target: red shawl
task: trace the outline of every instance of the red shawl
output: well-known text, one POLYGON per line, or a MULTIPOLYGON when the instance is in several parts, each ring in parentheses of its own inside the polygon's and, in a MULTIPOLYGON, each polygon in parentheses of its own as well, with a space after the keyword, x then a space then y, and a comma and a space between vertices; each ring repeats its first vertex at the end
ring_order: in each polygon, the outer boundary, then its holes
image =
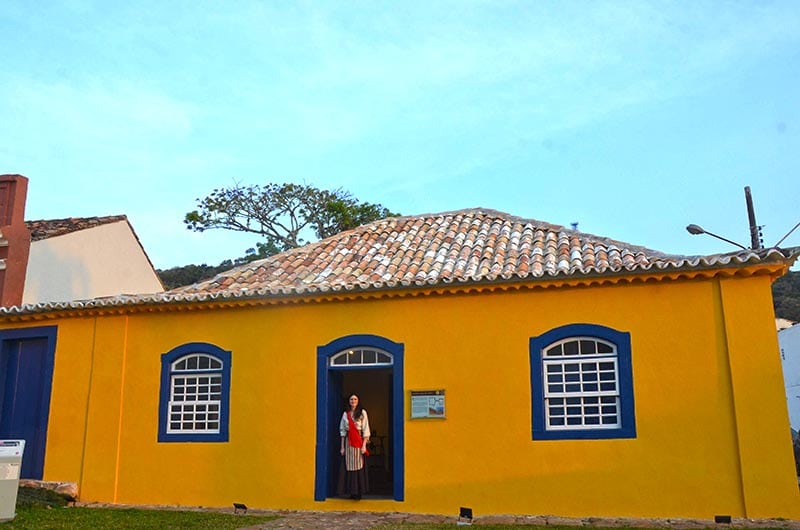
MULTIPOLYGON (((352 416, 352 413, 348 410, 347 415, 349 427, 348 432, 348 439, 349 443, 352 447, 361 448, 363 443, 363 440, 356 426, 352 416)), ((367 449, 364 454, 368 456, 369 454, 367 449)))

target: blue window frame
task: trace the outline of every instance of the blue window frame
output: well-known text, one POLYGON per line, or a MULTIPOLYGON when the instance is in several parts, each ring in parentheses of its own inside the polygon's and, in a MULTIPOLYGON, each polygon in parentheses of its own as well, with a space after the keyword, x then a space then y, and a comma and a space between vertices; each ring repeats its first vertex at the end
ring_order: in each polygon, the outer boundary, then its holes
POLYGON ((532 397, 532 439, 537 440, 636 438, 630 334, 602 326, 590 324, 569 324, 549 331, 530 340, 531 387, 532 397))
POLYGON ((228 442, 231 353, 209 343, 196 342, 184 344, 173 349, 161 356, 161 369, 158 442, 228 442))

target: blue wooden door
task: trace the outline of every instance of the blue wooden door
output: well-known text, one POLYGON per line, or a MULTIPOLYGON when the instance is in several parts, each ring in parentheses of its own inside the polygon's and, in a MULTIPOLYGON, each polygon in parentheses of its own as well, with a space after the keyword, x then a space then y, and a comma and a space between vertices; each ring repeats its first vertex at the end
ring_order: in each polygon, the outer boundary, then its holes
POLYGON ((21 468, 21 478, 42 479, 43 471, 53 364, 53 351, 51 337, 42 336, 38 337, 10 338, 0 341, 0 418, 0 439, 24 439, 26 443, 21 468))
POLYGON ((328 473, 327 496, 332 497, 336 496, 337 484, 342 464, 343 458, 340 454, 340 436, 339 427, 342 415, 345 408, 345 398, 343 395, 343 372, 339 371, 328 370, 328 397, 327 402, 328 410, 327 414, 328 422, 328 473))

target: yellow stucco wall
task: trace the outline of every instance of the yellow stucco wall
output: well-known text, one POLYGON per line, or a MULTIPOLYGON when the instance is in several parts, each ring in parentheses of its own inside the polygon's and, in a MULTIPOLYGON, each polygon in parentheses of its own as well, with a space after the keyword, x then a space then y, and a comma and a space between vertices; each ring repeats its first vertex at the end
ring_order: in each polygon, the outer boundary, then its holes
MULTIPOLYGON (((459 506, 472 506, 476 514, 515 513, 595 516, 776 517, 800 518, 800 507, 767 276, 748 277, 411 297, 228 309, 57 319, 58 336, 44 479, 78 482, 84 501, 229 506, 234 501, 261 508, 382 510, 454 514, 459 506), (342 336, 364 332, 405 344, 405 502, 382 500, 314 502, 316 410, 316 348, 342 336), (636 439, 532 441, 529 338, 569 323, 594 323, 631 333, 637 435, 636 439), (227 443, 157 443, 160 355, 182 343, 206 341, 232 351, 230 437, 227 443), (447 420, 409 420, 408 389, 446 389, 447 420)), ((1 327, 21 327, 5 321, 1 327)))

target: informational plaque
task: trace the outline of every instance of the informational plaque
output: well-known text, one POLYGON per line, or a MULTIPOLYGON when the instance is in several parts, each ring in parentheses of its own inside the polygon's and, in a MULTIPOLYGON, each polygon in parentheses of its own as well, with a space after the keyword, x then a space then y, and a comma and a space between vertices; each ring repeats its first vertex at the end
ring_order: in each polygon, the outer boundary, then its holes
POLYGON ((422 419, 426 418, 441 419, 445 419, 445 390, 439 390, 411 391, 411 419, 422 419))

